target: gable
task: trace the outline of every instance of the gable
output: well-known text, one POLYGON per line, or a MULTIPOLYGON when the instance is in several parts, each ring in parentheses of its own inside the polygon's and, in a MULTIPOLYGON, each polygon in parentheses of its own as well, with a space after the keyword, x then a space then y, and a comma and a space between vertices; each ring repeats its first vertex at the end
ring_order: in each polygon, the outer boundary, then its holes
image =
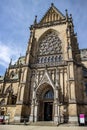
POLYGON ((46 83, 50 85, 54 88, 54 84, 51 78, 48 73, 47 69, 45 69, 45 72, 37 88, 38 89, 40 85, 46 83))
POLYGON ((48 11, 46 13, 41 20, 40 23, 44 23, 51 22, 63 19, 66 17, 52 4, 48 11))

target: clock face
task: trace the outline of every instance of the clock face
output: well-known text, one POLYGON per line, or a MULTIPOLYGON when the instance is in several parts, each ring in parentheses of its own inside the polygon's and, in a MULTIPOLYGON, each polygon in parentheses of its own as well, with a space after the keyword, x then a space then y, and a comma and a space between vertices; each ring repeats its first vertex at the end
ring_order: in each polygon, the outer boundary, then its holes
POLYGON ((58 36, 55 32, 50 32, 44 36, 39 43, 39 50, 38 55, 41 55, 39 56, 43 55, 56 54, 61 53, 62 46, 61 45, 61 41, 58 36))

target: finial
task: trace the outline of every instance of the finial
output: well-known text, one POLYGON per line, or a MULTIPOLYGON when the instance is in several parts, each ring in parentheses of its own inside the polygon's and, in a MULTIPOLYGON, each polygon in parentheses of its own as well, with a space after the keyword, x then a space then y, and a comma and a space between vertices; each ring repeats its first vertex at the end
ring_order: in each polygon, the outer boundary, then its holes
POLYGON ((37 24, 37 14, 35 17, 34 24, 37 24))
POLYGON ((54 5, 54 3, 51 3, 52 8, 54 5))
POLYGON ((74 26, 73 21, 72 14, 70 14, 70 20, 72 23, 73 28, 74 26))
POLYGON ((72 14, 70 14, 70 18, 72 19, 72 14))
POLYGON ((68 18, 68 10, 66 8, 65 12, 66 10, 66 18, 68 18))
POLYGON ((12 63, 12 57, 10 60, 9 67, 12 63))
POLYGON ((11 57, 10 63, 12 63, 12 59, 11 57))

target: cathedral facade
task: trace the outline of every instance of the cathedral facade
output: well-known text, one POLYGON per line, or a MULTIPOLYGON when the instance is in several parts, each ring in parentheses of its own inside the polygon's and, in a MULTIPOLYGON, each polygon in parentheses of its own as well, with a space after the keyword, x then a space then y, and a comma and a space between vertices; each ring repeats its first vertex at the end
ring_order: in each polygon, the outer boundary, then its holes
POLYGON ((30 26, 30 36, 26 53, 26 55, 22 57, 19 57, 18 61, 13 65, 11 60, 7 69, 4 76, 0 76, 0 116, 4 116, 5 120, 9 120, 9 122, 20 122, 26 119, 30 122, 47 121, 52 121, 57 124, 65 122, 78 122, 78 118, 79 114, 83 114, 87 115, 87 50, 85 49, 80 50, 78 44, 77 37, 74 31, 74 27, 73 22, 72 15, 69 16, 67 10, 64 16, 52 3, 51 6, 43 17, 40 22, 37 22, 37 16, 35 17, 34 24, 30 26))

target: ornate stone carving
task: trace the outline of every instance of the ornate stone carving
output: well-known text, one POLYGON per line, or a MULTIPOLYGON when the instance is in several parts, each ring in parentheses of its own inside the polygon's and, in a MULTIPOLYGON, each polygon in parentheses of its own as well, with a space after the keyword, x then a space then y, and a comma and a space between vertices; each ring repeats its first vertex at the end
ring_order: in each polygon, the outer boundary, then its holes
POLYGON ((45 67, 46 65, 50 67, 55 66, 55 67, 58 66, 62 66, 67 65, 67 62, 66 61, 63 61, 59 62, 54 62, 42 63, 31 64, 31 68, 37 68, 35 69, 45 67))
POLYGON ((39 43, 38 54, 37 59, 37 63, 41 64, 46 63, 54 63, 52 62, 56 63, 54 62, 59 62, 63 60, 62 51, 62 45, 60 44, 62 44, 60 39, 59 38, 57 33, 51 30, 47 33, 46 33, 40 41, 39 43))
POLYGON ((37 62, 40 63, 48 63, 55 62, 59 62, 63 60, 63 58, 61 54, 57 55, 44 56, 38 57, 37 62))
POLYGON ((47 70, 45 70, 45 72, 38 86, 39 86, 44 83, 48 83, 48 84, 52 85, 53 89, 54 88, 54 84, 47 70))
POLYGON ((40 55, 46 55, 58 53, 61 53, 62 46, 61 45, 61 41, 57 35, 56 33, 51 31, 52 32, 50 32, 44 36, 42 40, 40 41, 39 46, 39 51, 38 55, 42 56, 40 55))

